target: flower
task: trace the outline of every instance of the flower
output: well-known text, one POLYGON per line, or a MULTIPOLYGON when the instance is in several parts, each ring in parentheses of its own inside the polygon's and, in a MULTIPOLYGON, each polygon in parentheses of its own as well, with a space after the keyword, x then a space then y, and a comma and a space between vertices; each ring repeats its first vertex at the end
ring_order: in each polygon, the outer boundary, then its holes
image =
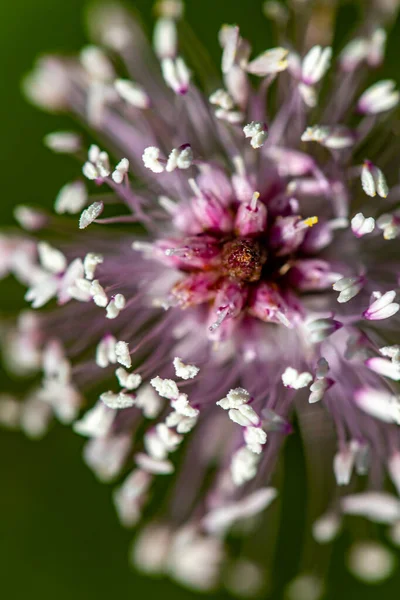
MULTIPOLYGON (((131 528, 149 519, 136 535, 132 558, 143 571, 165 573, 199 590, 213 589, 224 575, 229 590, 260 592, 264 579, 262 555, 255 560, 253 551, 235 557, 230 542, 230 530, 255 538, 281 492, 274 469, 295 414, 309 457, 313 486, 313 534, 316 545, 332 541, 340 531, 344 514, 356 515, 391 526, 391 540, 399 540, 400 500, 382 486, 386 472, 400 493, 400 398, 395 382, 399 381, 398 237, 400 232, 394 163, 398 148, 389 126, 400 95, 391 79, 362 84, 364 72, 382 64, 387 30, 396 8, 393 2, 372 3, 366 14, 367 27, 334 58, 329 24, 319 27, 319 13, 311 10, 301 56, 283 35, 281 44, 256 56, 236 25, 224 25, 219 32, 223 71, 217 88, 197 88, 190 61, 180 55, 178 38, 184 5, 178 0, 159 1, 152 55, 139 25, 119 5, 100 5, 91 14, 90 22, 95 44, 85 47, 77 58, 42 57, 25 81, 24 89, 32 101, 50 111, 67 110, 89 125, 93 134, 86 154, 82 137, 74 132, 55 132, 44 139, 51 151, 76 155, 82 164, 82 177, 63 186, 56 198, 54 216, 20 206, 15 215, 25 231, 1 237, 1 274, 12 273, 27 289, 25 298, 37 311, 26 311, 6 330, 5 355, 10 368, 37 378, 23 403, 6 394, 0 398, 0 423, 38 438, 45 433, 53 415, 88 439, 83 458, 101 481, 119 481, 113 499, 122 524, 131 528), (155 509, 149 501, 160 475, 177 480, 168 504, 159 490, 155 509), (78 215, 74 234, 65 215, 78 215), (345 489, 359 478, 359 490, 345 489), (324 479, 318 478, 320 460, 325 470, 324 479)), ((349 554, 350 569, 366 581, 378 581, 391 573, 395 562, 388 550, 363 544, 349 554), (372 577, 363 565, 364 557, 376 564, 372 577)), ((288 598, 320 598, 323 574, 315 569, 301 574, 287 588, 288 598)), ((292 0, 293 11, 268 1, 265 12, 281 26, 293 20, 304 1, 292 0)))

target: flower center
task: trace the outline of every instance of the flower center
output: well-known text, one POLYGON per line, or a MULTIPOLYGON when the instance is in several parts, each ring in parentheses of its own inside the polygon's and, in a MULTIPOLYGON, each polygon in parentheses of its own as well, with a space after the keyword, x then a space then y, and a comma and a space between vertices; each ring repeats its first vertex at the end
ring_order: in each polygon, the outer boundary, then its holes
POLYGON ((259 280, 261 276, 262 267, 266 260, 267 256, 266 251, 257 240, 236 238, 224 244, 221 257, 222 263, 222 268, 224 275, 237 280, 250 282, 254 282, 259 280))

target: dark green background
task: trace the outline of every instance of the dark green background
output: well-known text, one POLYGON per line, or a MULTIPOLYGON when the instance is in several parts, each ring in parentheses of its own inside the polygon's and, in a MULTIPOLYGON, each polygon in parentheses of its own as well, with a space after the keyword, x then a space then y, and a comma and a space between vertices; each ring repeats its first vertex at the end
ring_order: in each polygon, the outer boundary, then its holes
MULTIPOLYGON (((33 599, 48 600, 107 600, 111 598, 142 597, 188 599, 198 596, 162 580, 150 580, 133 573, 128 565, 127 557, 131 534, 118 525, 111 500, 109 487, 98 483, 81 461, 82 439, 58 424, 42 442, 33 443, 18 434, 0 433, 0 596, 7 600, 33 599)), ((0 101, 1 225, 12 223, 12 208, 18 203, 51 205, 56 193, 63 183, 77 174, 80 169, 73 161, 53 155, 42 146, 42 138, 46 132, 71 125, 67 118, 53 117, 39 112, 24 101, 19 90, 21 77, 30 67, 37 54, 49 50, 77 50, 85 41, 82 14, 82 0, 0 0, 0 68, 1 84, 0 101)), ((245 35, 253 40, 256 48, 262 50, 270 44, 265 22, 261 15, 261 0, 188 0, 188 17, 194 29, 208 46, 215 60, 219 52, 216 37, 219 25, 224 21, 241 23, 245 35)), ((291 499, 284 506, 284 525, 279 546, 281 551, 276 574, 281 581, 293 573, 301 541, 300 534, 305 505, 303 480, 304 472, 297 461, 294 441, 288 459, 293 471, 288 483, 291 499)), ((329 599, 398 599, 400 592, 400 576, 377 588, 362 588, 343 569, 345 539, 336 548, 330 576, 332 586, 329 599)), ((14 287, 3 287, 2 310, 8 312, 21 302, 14 287)), ((386 68, 388 74, 397 76, 396 41, 391 44, 391 60, 386 68)), ((152 3, 148 0, 134 2, 149 23, 152 3)))

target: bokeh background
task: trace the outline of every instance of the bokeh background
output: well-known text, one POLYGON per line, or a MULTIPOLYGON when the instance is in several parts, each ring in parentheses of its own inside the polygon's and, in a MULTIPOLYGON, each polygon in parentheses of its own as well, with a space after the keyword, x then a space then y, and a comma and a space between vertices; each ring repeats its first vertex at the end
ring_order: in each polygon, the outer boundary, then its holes
MULTIPOLYGON (((104 600, 112 598, 169 598, 187 600, 198 596, 167 581, 147 579, 134 572, 128 565, 128 552, 132 534, 119 527, 112 504, 110 486, 100 485, 81 461, 82 440, 67 428, 56 424, 44 440, 34 443, 17 434, 0 431, 0 596, 6 600, 104 600)), ((68 118, 43 114, 26 103, 20 92, 20 80, 38 54, 49 51, 76 51, 86 42, 82 0, 0 0, 0 68, 1 84, 0 101, 1 227, 13 224, 13 207, 19 203, 51 206, 58 190, 64 182, 76 176, 80 168, 72 159, 56 157, 43 147, 42 140, 46 132, 72 126, 68 118)), ((271 44, 268 27, 261 13, 262 0, 187 0, 187 17, 215 60, 220 59, 216 35, 221 22, 237 22, 259 51, 271 44)), ((296 440, 290 439, 286 453, 289 475, 287 479, 275 574, 276 580, 280 585, 294 575, 298 565, 306 505, 303 463, 296 440)), ((344 569, 345 551, 348 540, 345 536, 336 545, 329 575, 330 591, 325 598, 347 600, 397 599, 400 595, 400 574, 381 586, 365 588, 355 581, 344 569)), ((8 281, 1 288, 1 312, 7 315, 23 304, 21 290, 8 281)), ((384 74, 400 79, 398 60, 400 48, 400 29, 397 23, 389 49, 389 57, 384 74)), ((147 25, 151 24, 152 0, 130 0, 140 10, 147 25)), ((349 2, 342 17, 343 32, 356 21, 357 13, 349 2)), ((8 378, 1 370, 1 388, 20 390, 21 384, 8 378)), ((280 586, 271 599, 281 598, 280 586)), ((228 598, 226 592, 211 597, 228 598)))

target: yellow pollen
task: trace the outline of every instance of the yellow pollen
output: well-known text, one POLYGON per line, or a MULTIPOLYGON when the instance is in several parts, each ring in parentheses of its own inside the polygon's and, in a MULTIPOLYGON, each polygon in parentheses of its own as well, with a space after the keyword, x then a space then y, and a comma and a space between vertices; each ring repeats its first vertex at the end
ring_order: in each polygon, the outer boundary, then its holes
POLYGON ((313 227, 314 225, 318 223, 318 218, 317 216, 313 216, 313 217, 308 218, 304 220, 304 224, 309 227, 313 227))

